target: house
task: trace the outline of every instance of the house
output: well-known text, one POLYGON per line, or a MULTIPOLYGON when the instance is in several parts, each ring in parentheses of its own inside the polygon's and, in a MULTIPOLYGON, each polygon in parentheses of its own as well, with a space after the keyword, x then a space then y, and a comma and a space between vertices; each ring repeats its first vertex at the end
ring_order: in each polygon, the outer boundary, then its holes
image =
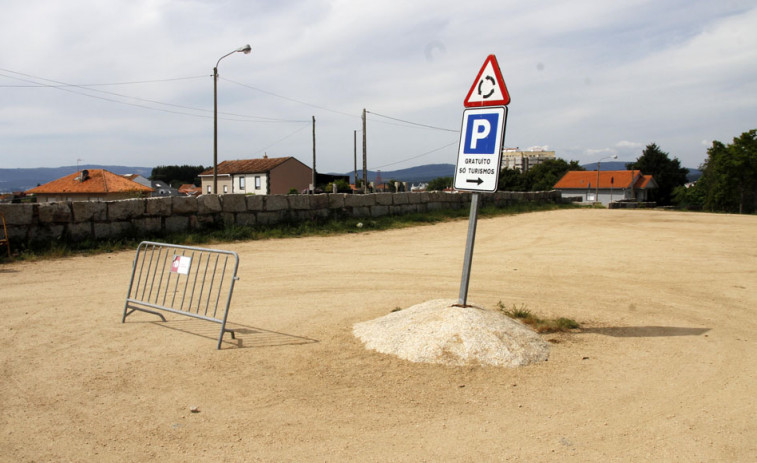
POLYGON ((196 196, 201 195, 202 191, 201 187, 198 187, 193 184, 182 184, 178 189, 178 193, 188 196, 196 196))
MULTIPOLYGON (((308 188, 312 182, 312 169, 293 157, 271 158, 266 157, 259 159, 224 161, 217 165, 217 175, 218 193, 223 194, 237 193, 246 194, 286 194, 293 188, 298 192, 308 188)), ((202 184, 202 191, 206 194, 213 194, 213 169, 211 168, 199 174, 202 184)))
POLYGON ((138 174, 125 174, 124 177, 142 185, 147 186, 153 189, 151 196, 155 197, 176 196, 181 195, 179 191, 168 184, 160 180, 150 180, 138 174))
POLYGON ((554 189, 561 192, 561 197, 581 197, 584 202, 600 202, 607 206, 610 202, 623 200, 644 202, 648 200, 648 191, 659 186, 651 175, 644 175, 638 170, 617 170, 615 171, 569 171, 554 185, 554 189))
POLYGON ((106 201, 148 196, 152 193, 153 189, 103 169, 91 169, 73 173, 69 175, 36 187, 26 191, 26 194, 34 194, 39 202, 70 201, 106 201))

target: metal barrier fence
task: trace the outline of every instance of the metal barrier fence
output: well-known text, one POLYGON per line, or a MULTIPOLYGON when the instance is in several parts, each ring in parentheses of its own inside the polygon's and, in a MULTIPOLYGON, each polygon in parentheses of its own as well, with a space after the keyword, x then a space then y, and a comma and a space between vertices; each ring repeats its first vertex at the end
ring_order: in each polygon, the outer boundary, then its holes
POLYGON ((217 348, 220 349, 224 334, 228 332, 236 339, 234 331, 226 328, 228 313, 235 282, 238 278, 237 273, 239 258, 235 252, 144 241, 137 248, 122 319, 123 324, 127 316, 138 310, 156 315, 166 322, 165 318, 157 309, 221 324, 217 348))

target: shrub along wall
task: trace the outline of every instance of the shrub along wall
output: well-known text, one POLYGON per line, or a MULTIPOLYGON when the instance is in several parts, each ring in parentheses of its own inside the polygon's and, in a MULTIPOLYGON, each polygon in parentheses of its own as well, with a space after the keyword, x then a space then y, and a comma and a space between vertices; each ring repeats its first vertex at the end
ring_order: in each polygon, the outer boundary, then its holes
MULTIPOLYGON (((168 197, 98 202, 75 202, 0 204, 0 213, 4 214, 10 241, 33 242, 66 239, 76 240, 117 238, 121 236, 153 236, 165 233, 196 231, 204 228, 236 225, 245 226, 309 220, 314 218, 345 217, 372 217, 468 207, 471 195, 467 193, 453 194, 438 192, 383 194, 358 195, 342 194, 298 195, 204 195, 197 197, 168 197)), ((481 195, 482 205, 493 204, 501 208, 522 201, 539 201, 560 202, 560 192, 500 192, 481 195)))

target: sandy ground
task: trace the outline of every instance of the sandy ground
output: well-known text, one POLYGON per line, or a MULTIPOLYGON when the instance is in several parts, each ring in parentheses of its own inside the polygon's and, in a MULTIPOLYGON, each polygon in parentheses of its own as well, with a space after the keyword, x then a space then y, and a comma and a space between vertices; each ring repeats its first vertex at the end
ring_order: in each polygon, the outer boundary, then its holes
POLYGON ((583 325, 581 332, 546 336, 552 340, 549 361, 519 368, 417 364, 367 350, 351 333, 353 324, 432 299, 458 297, 467 220, 386 232, 224 244, 241 255, 240 278, 228 317, 240 334, 216 350, 217 325, 172 315, 167 324, 141 312, 120 323, 134 252, 0 265, 0 461, 25 462, 107 461, 111 462, 264 461, 757 461, 757 217, 667 212, 582 209, 529 214, 480 220, 468 301, 493 309, 499 303, 526 308, 543 317, 571 317, 583 325))

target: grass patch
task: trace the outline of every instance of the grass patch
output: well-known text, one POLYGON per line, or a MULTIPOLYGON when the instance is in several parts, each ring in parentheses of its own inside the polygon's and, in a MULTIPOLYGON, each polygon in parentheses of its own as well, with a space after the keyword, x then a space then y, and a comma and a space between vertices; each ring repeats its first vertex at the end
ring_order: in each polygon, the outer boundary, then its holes
POLYGON ((575 321, 571 319, 562 317, 554 319, 541 319, 535 315, 523 304, 519 307, 513 306, 509 310, 500 300, 496 306, 502 313, 511 318, 516 319, 532 327, 538 333, 545 333, 566 332, 571 330, 580 328, 580 325, 575 321))
MULTIPOLYGON (((124 238, 102 240, 88 239, 77 241, 65 238, 51 241, 25 243, 12 241, 11 245, 15 260, 32 260, 104 253, 135 249, 140 242, 145 240, 192 246, 255 240, 289 238, 309 236, 326 236, 377 231, 418 226, 465 219, 469 218, 469 207, 457 209, 446 209, 392 216, 369 218, 338 217, 320 218, 299 222, 287 222, 271 225, 211 227, 185 233, 140 235, 134 229, 124 238)), ((562 204, 531 202, 524 202, 502 207, 488 205, 479 209, 479 217, 484 218, 533 212, 538 212, 577 207, 570 204, 562 204)), ((0 253, 0 263, 8 260, 4 253, 0 253)))

